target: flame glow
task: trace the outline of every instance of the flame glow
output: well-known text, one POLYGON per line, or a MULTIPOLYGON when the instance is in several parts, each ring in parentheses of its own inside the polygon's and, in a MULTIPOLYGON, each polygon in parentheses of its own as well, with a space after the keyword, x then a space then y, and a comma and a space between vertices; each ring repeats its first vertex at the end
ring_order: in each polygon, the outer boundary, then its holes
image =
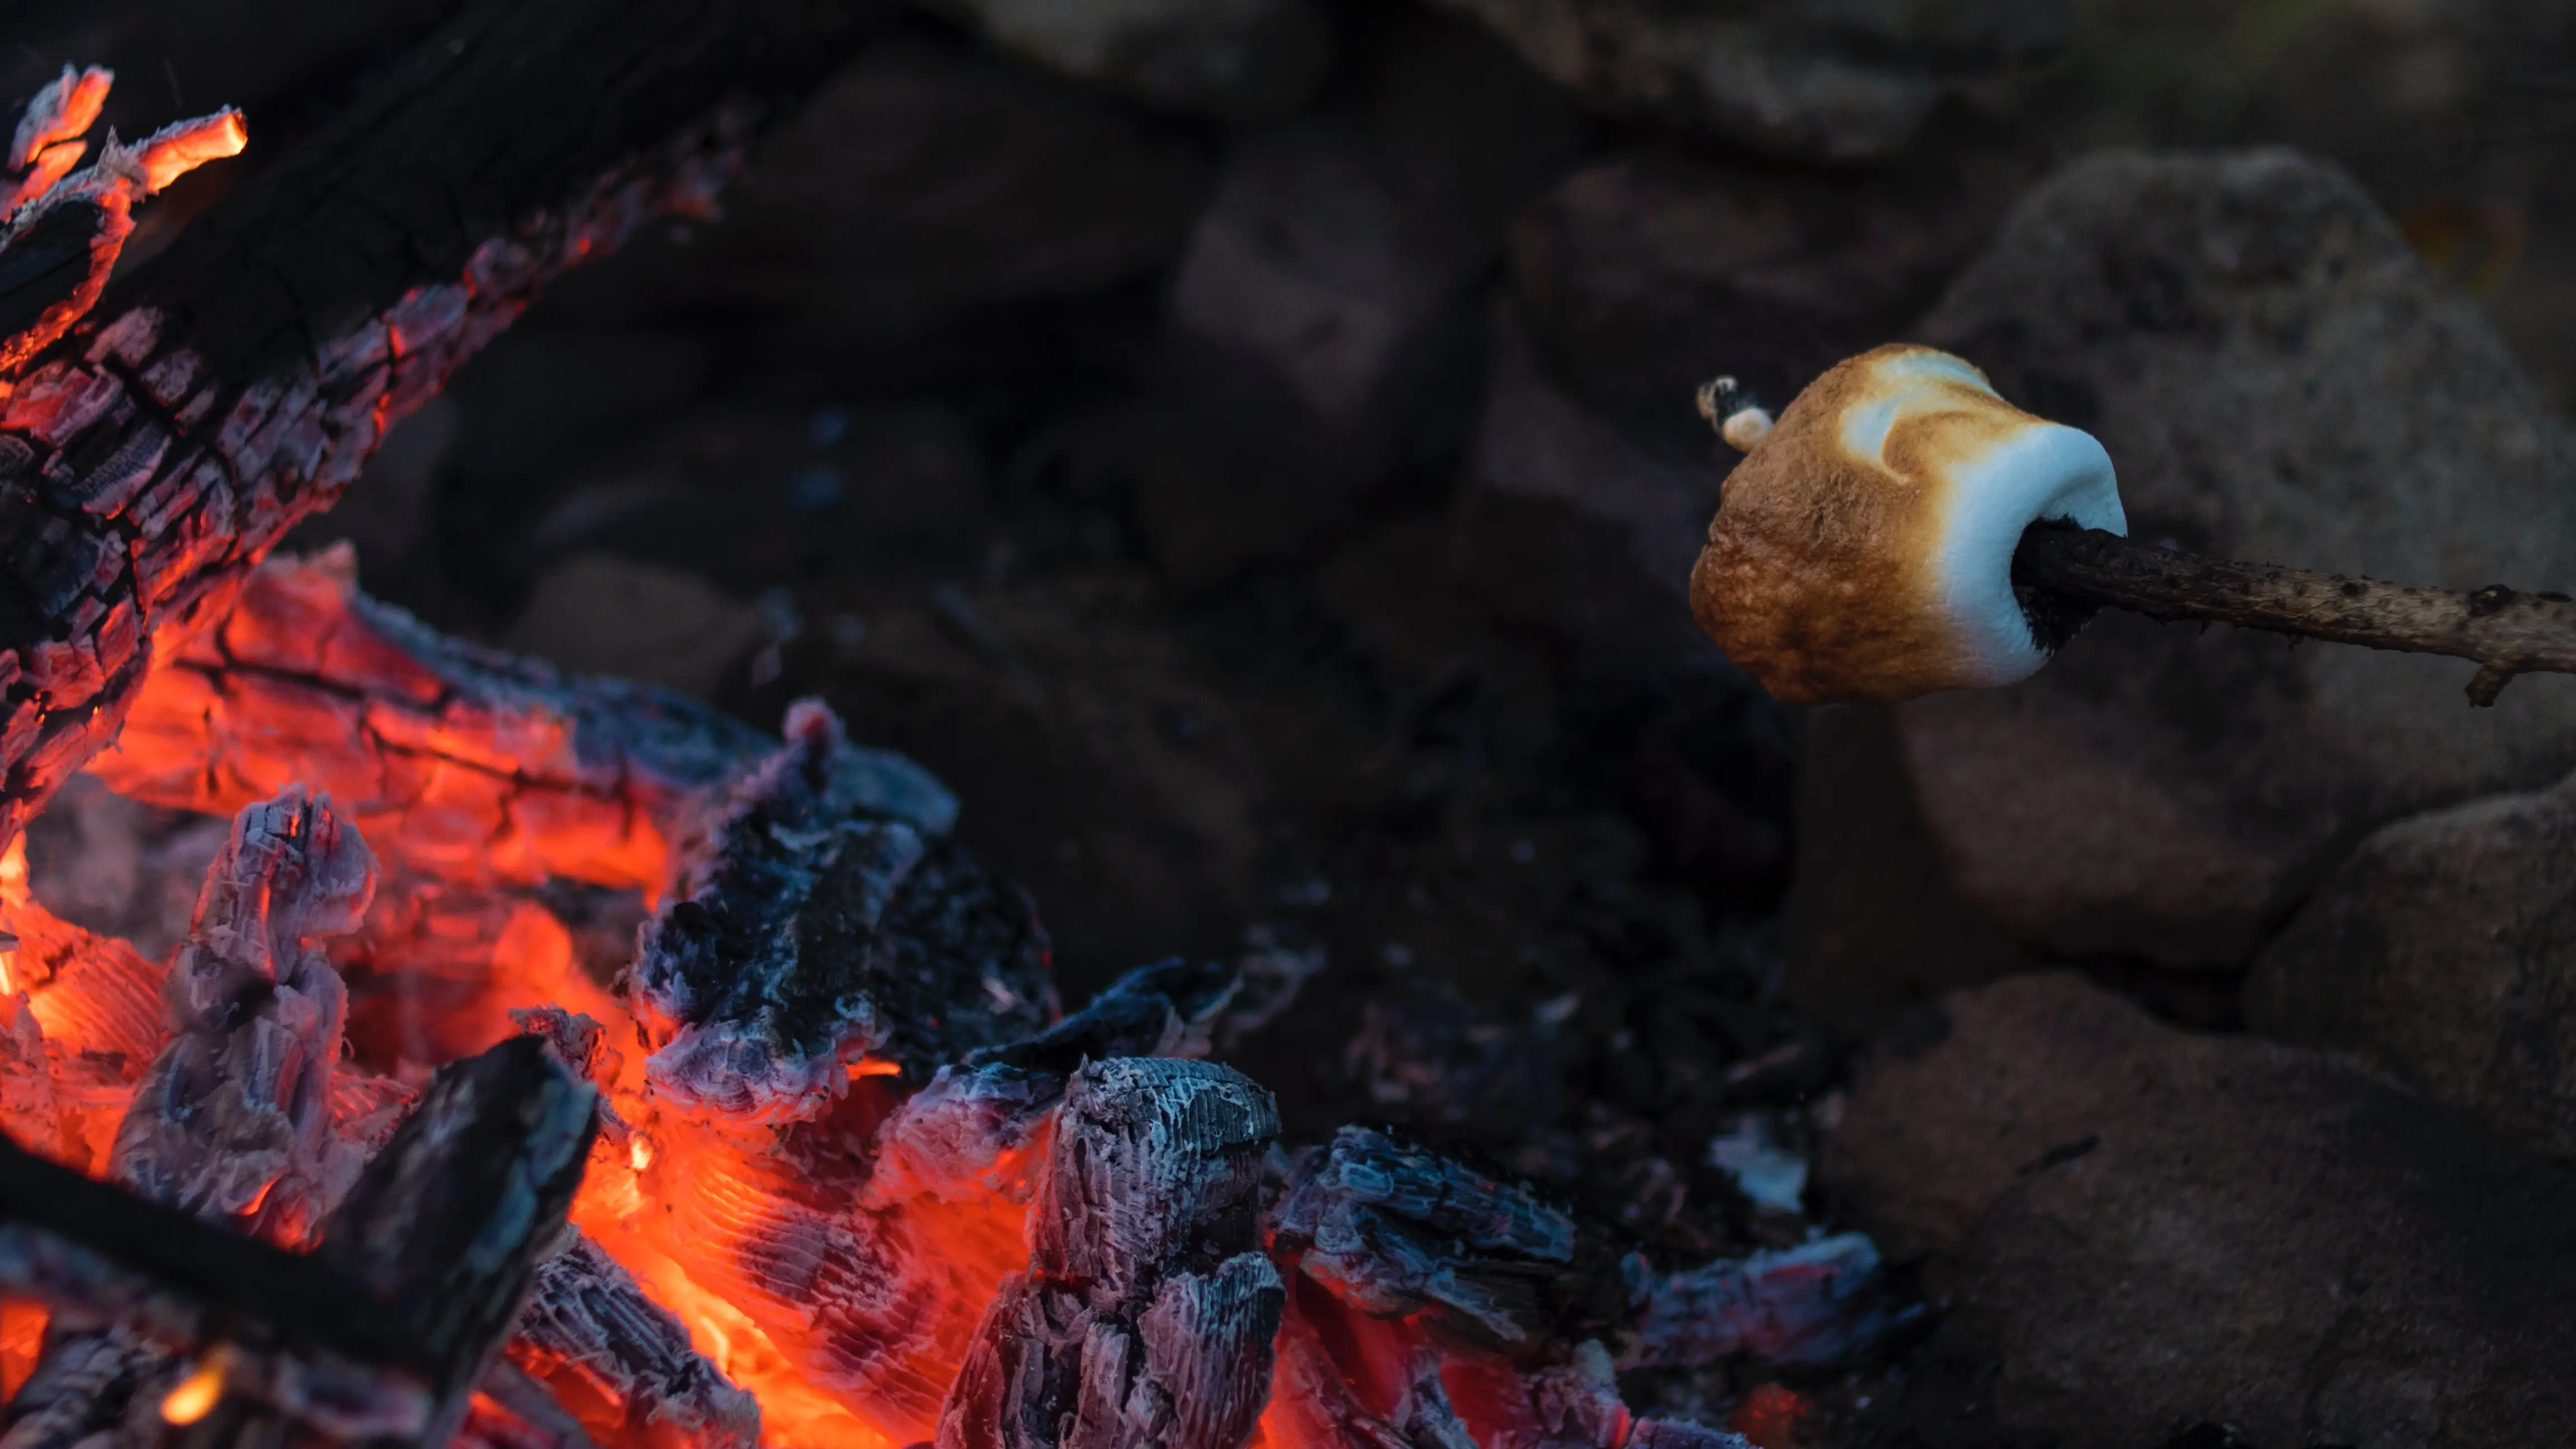
MULTIPOLYGON (((225 814, 301 781, 326 792, 374 848, 386 880, 359 934, 343 939, 354 1063, 345 1120, 383 1111, 399 1085, 522 1030, 512 1011, 552 1006, 590 1019, 597 1034, 574 1024, 609 1121, 571 1210, 574 1222, 684 1324, 695 1348, 759 1402, 767 1449, 896 1449, 935 1438, 942 1401, 1000 1284, 1029 1264, 1027 1215, 1049 1128, 964 1181, 914 1181, 910 1166, 875 1161, 878 1131, 914 1089, 894 1059, 847 1060, 821 1120, 754 1129, 687 1114, 648 1089, 637 1019, 543 894, 561 882, 649 902, 660 889, 686 800, 622 767, 603 769, 573 746, 573 722, 536 704, 503 707, 459 694, 352 610, 349 576, 328 564, 263 568, 225 621, 158 659, 117 745, 92 767, 118 793, 166 807, 225 814)), ((101 1173, 134 1085, 165 1039, 158 962, 53 917, 31 892, 23 844, 0 853, 0 927, 18 940, 0 960, 0 1126, 35 1151, 101 1173)), ((1271 1400, 1255 1436, 1262 1449, 1356 1449, 1393 1440, 1414 1395, 1443 1394, 1478 1445, 1556 1441, 1513 1366, 1448 1352, 1424 1324, 1359 1314, 1294 1271, 1271 1400)), ((567 1385, 562 1397, 604 1449, 686 1449, 652 1411, 567 1385)), ((0 1302, 0 1376, 22 1380, 38 1349, 43 1310, 0 1302)), ((174 1425, 203 1417, 223 1393, 223 1364, 210 1356, 159 1407, 174 1425)), ((1599 1446, 1616 1449, 1629 1433, 1623 1409, 1599 1446)))

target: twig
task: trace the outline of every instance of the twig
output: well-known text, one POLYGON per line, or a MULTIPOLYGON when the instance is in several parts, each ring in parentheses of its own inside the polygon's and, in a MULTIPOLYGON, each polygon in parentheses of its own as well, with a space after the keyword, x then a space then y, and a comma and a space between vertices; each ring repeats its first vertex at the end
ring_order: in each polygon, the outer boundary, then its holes
POLYGON ((2013 558, 2013 583, 2168 620, 2196 619, 2385 650, 2455 656, 2481 666, 2466 688, 2471 704, 2489 707, 2516 673, 2576 673, 2576 600, 2561 592, 2525 593, 2498 584, 2466 593, 2274 565, 2209 559, 2104 532, 2041 524, 2026 530, 2013 558))

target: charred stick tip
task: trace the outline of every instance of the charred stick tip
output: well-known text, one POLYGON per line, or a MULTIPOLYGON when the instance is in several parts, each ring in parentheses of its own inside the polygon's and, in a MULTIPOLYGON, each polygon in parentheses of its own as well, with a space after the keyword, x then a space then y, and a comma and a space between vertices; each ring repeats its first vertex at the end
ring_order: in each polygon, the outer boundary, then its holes
POLYGON ((1773 414, 1731 375, 1720 375, 1703 384, 1695 395, 1698 412, 1726 443, 1740 452, 1748 452, 1768 434, 1774 422, 1773 414))
POLYGON ((2471 593, 2404 585, 2271 564, 2219 561, 2097 530, 2036 524, 2024 532, 2013 558, 2012 580, 2027 610, 2035 599, 2049 609, 2061 600, 2119 607, 2165 621, 2193 619, 2384 650, 2445 655, 2480 665, 2466 689, 2472 706, 2490 707, 2513 676, 2527 672, 2576 673, 2576 602, 2563 593, 2525 593, 2495 584, 2471 593))

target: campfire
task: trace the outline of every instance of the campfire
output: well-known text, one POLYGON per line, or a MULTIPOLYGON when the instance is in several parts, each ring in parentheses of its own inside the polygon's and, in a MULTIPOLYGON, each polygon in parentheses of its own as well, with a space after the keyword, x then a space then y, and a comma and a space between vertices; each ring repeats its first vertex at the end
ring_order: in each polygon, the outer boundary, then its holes
MULTIPOLYGON (((103 287, 136 202, 242 135, 231 113, 70 171, 107 80, 92 71, 40 96, 20 134, 21 206, 0 253, 52 246, 72 275, 13 340, 0 450, 17 511, 6 749, 8 854, 0 863, 0 1128, 20 1150, 0 1162, 0 1363, 9 1449, 94 1440, 648 1446, 1083 1446, 1666 1449, 1740 1439, 1627 1411, 1618 1374, 1750 1355, 1777 1365, 1834 1363, 1912 1322, 1857 1234, 1716 1262, 1669 1263, 1508 1175, 1371 1126, 1286 1142, 1268 1092, 1207 1054, 1226 1026, 1278 1008, 1234 967, 1165 961, 1066 1011, 1036 905, 952 839, 956 800, 910 760, 859 745, 818 701, 790 708, 777 738, 653 687, 574 677, 440 635, 360 592, 350 553, 268 557, 288 522, 328 502, 380 436, 566 265, 608 249, 649 215, 699 205, 738 157, 749 114, 734 96, 470 245, 453 276, 418 280, 288 357, 218 338, 228 283, 257 269, 256 248, 170 253, 133 298, 103 287), (92 851, 153 877, 203 875, 184 929, 92 931, 48 908, 92 851)), ((384 135, 321 136, 361 157, 384 135)))

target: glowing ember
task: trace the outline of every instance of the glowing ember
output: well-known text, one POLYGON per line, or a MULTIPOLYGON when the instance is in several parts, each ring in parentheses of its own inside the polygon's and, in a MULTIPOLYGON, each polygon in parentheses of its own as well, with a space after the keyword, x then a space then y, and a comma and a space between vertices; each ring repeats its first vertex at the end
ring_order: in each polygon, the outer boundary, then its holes
POLYGON ((184 1426, 196 1423, 212 1411, 224 1393, 226 1375, 220 1350, 201 1361, 191 1373, 161 1399, 159 1411, 164 1421, 173 1426, 184 1426))

